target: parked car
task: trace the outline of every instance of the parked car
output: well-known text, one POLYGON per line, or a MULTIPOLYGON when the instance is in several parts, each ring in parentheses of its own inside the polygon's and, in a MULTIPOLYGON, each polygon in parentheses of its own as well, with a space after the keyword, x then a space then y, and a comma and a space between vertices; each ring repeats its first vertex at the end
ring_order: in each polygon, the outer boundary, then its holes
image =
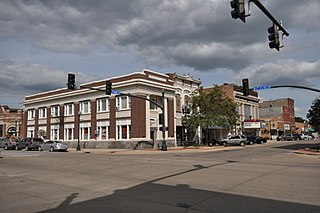
POLYGON ((245 146, 247 143, 248 142, 246 136, 240 135, 232 135, 234 136, 230 136, 225 139, 224 138, 221 142, 221 145, 225 146, 230 145, 236 145, 245 146))
POLYGON ((261 136, 257 136, 251 135, 253 136, 247 136, 247 140, 249 141, 249 144, 258 143, 262 144, 267 142, 267 139, 265 138, 259 137, 261 136))
POLYGON ((59 141, 50 141, 52 140, 44 142, 40 147, 40 150, 49 150, 50 152, 57 151, 67 151, 68 147, 66 143, 59 141))
POLYGON ((313 136, 306 133, 301 133, 300 136, 302 140, 313 140, 313 136))
MULTIPOLYGON (((39 150, 39 146, 40 148, 41 146, 44 142, 45 141, 41 138, 39 138, 27 137, 16 143, 16 150, 26 149, 27 150, 39 150)), ((40 149, 41 151, 41 148, 40 149)))
POLYGON ((277 141, 288 141, 301 140, 301 138, 299 134, 286 133, 282 135, 277 137, 277 141))
POLYGON ((4 137, 0 138, 0 147, 5 149, 6 150, 11 149, 15 149, 16 144, 16 140, 15 139, 5 138, 7 137, 4 137))

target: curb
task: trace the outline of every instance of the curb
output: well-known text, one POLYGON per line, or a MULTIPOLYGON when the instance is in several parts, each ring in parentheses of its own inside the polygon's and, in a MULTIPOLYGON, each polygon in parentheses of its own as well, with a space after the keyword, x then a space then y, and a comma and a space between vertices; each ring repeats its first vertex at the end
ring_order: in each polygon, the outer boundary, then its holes
POLYGON ((294 151, 295 154, 302 154, 307 155, 320 156, 320 152, 318 152, 311 150, 302 149, 294 151))

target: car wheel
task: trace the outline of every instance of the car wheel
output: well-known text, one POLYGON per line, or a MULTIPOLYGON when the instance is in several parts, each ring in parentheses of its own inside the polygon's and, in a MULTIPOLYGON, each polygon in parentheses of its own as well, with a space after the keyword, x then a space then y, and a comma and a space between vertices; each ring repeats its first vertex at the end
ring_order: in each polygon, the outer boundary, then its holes
POLYGON ((26 145, 25 150, 28 151, 29 149, 28 145, 27 147, 26 145))
POLYGON ((5 145, 4 150, 8 150, 8 145, 5 145))
POLYGON ((54 151, 54 148, 52 147, 50 147, 49 151, 52 152, 54 151))
POLYGON ((227 142, 222 142, 222 146, 227 146, 227 142))
POLYGON ((16 146, 15 149, 17 152, 19 150, 19 146, 16 146))
POLYGON ((245 146, 245 144, 242 140, 240 143, 240 146, 245 146))
POLYGON ((252 141, 250 141, 249 144, 252 145, 255 143, 252 141))
POLYGON ((42 151, 42 147, 40 145, 38 148, 38 151, 42 151))

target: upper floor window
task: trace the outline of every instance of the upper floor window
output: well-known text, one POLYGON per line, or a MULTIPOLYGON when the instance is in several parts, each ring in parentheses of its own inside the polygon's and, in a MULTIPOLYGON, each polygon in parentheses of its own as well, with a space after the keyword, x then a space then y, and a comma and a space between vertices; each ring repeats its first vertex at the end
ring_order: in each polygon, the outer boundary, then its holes
POLYGON ((47 108, 40 108, 39 111, 39 116, 40 120, 42 118, 47 118, 47 108))
POLYGON ((109 111, 110 104, 108 99, 99 99, 101 100, 97 100, 97 112, 104 112, 109 111))
POLYGON ((72 103, 68 104, 66 104, 65 107, 65 116, 75 115, 74 114, 74 104, 72 103))
POLYGON ((122 97, 117 97, 116 102, 117 109, 121 110, 126 109, 130 109, 131 107, 131 101, 130 97, 126 96, 120 96, 122 97))
POLYGON ((176 110, 177 112, 181 112, 182 107, 181 106, 181 98, 180 94, 176 94, 176 110))
POLYGON ((34 120, 35 118, 35 110, 33 109, 29 110, 28 111, 28 120, 34 120))
POLYGON ((83 101, 85 102, 81 102, 80 105, 80 109, 81 113, 86 114, 90 113, 91 111, 91 106, 90 101, 83 101))
POLYGON ((160 97, 150 97, 150 100, 153 102, 150 102, 150 109, 155 110, 159 109, 158 108, 158 106, 156 104, 161 105, 162 105, 162 99, 161 101, 160 97), (153 103, 157 103, 155 104, 153 103))
POLYGON ((52 106, 51 109, 51 113, 52 117, 56 117, 60 116, 60 106, 52 106))

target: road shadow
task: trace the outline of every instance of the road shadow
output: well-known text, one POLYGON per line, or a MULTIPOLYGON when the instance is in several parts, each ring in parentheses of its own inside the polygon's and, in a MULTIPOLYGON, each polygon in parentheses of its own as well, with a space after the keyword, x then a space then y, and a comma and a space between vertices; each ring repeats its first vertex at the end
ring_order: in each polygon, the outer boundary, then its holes
POLYGON ((305 213, 320 212, 320 206, 316 206, 261 198, 223 193, 196 189, 192 189, 187 185, 181 184, 174 186, 165 185, 154 183, 146 183, 123 190, 116 190, 112 195, 73 204, 69 204, 70 196, 65 200, 69 200, 56 208, 44 211, 50 213, 57 212, 61 213, 66 212, 75 212, 79 213, 86 212, 95 212, 126 213, 130 212, 145 213, 155 213, 162 212, 171 213, 190 212, 194 213, 199 212, 243 212, 250 213, 263 212, 282 213, 286 212, 295 213, 293 212, 305 213))
MULTIPOLYGON (((225 213, 234 212, 242 212, 251 213, 264 212, 281 213, 288 212, 293 213, 297 212, 302 213, 307 213, 320 212, 320 206, 312 205, 276 200, 261 198, 251 196, 239 195, 192 188, 188 185, 184 184, 182 179, 181 184, 175 185, 167 185, 160 183, 165 179, 187 173, 212 167, 222 165, 220 164, 215 164, 210 166, 194 165, 192 169, 162 177, 122 190, 115 190, 113 194, 94 199, 76 203, 70 203, 79 195, 76 193, 69 195, 60 205, 55 208, 40 212, 54 213, 75 212, 79 213, 90 212, 101 213, 99 212, 116 213, 158 213, 162 212, 169 213, 174 213, 221 212, 225 213)), ((237 162, 229 161, 221 164, 235 163, 237 162)), ((208 176, 208 181, 212 181, 208 176)))
POLYGON ((315 143, 304 143, 298 144, 297 143, 288 145, 282 146, 278 146, 273 148, 285 149, 294 150, 305 149, 309 148, 307 149, 312 149, 316 148, 317 144, 315 143))

